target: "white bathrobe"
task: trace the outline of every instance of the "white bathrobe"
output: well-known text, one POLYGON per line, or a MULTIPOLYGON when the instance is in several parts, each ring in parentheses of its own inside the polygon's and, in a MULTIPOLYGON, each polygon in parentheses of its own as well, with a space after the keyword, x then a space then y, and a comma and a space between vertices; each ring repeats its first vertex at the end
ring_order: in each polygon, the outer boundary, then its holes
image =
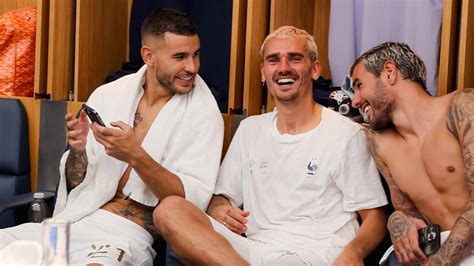
MULTIPOLYGON (((191 93, 183 95, 175 94, 160 111, 143 141, 142 146, 155 161, 178 176, 183 184, 186 198, 202 209, 206 209, 214 189, 221 155, 223 135, 223 121, 214 98, 203 80, 198 75, 195 80, 195 86, 191 93)), ((119 181, 128 164, 107 155, 103 146, 95 140, 90 129, 87 139, 86 149, 88 160, 86 176, 82 183, 68 193, 66 188, 65 165, 69 152, 64 153, 60 163, 60 171, 61 175, 54 217, 68 220, 74 222, 93 212, 112 199, 116 193, 119 181)), ((94 91, 87 103, 99 113, 106 125, 110 127, 110 122, 120 120, 132 126, 138 103, 144 91, 142 87, 146 70, 146 65, 135 74, 131 74, 113 82, 103 85, 94 91)), ((156 206, 159 200, 154 196, 133 169, 123 190, 123 194, 129 194, 132 199, 148 206, 156 206)))

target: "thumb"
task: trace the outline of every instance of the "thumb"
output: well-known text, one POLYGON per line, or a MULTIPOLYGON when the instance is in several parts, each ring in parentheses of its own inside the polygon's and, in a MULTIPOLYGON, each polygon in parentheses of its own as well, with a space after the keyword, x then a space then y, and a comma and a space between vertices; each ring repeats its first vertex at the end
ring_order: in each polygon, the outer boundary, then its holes
POLYGON ((109 124, 113 126, 114 127, 116 127, 122 130, 131 129, 131 127, 125 123, 121 121, 114 121, 109 124))
POLYGON ((414 223, 416 228, 419 229, 426 227, 428 225, 425 222, 419 219, 413 219, 413 223, 414 223))

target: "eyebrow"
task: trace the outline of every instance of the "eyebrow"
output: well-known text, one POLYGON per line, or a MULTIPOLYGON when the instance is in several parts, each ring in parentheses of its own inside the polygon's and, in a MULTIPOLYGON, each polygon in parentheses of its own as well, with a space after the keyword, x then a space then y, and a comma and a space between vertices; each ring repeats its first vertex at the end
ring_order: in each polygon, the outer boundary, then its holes
MULTIPOLYGON (((288 52, 288 57, 290 57, 299 56, 304 57, 304 54, 296 52, 288 52)), ((270 58, 280 57, 278 56, 280 56, 280 52, 276 52, 278 53, 273 53, 266 56, 265 58, 266 60, 270 58)))
POLYGON ((185 52, 179 52, 174 54, 173 53, 172 57, 177 57, 186 56, 189 54, 185 52))
POLYGON ((270 54, 265 57, 265 60, 272 58, 276 58, 279 57, 280 53, 279 52, 277 53, 270 54))

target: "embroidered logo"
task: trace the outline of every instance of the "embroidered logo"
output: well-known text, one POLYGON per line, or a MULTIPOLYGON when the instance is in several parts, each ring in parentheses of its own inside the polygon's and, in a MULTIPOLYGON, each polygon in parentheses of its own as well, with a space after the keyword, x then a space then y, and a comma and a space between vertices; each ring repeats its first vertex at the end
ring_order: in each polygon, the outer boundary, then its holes
POLYGON ((310 177, 315 175, 316 171, 318 168, 317 160, 314 158, 312 158, 309 162, 307 166, 307 177, 310 177))
POLYGON ((256 162, 254 160, 250 160, 249 163, 249 170, 251 175, 253 175, 254 165, 255 167, 256 162))

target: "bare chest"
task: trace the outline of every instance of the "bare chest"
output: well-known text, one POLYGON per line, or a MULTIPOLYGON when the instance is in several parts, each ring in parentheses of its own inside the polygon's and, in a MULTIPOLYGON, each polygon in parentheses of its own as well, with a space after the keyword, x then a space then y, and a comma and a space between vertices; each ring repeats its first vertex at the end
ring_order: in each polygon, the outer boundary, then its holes
POLYGON ((462 208, 469 195, 466 184, 464 174, 464 168, 461 149, 459 144, 455 138, 443 127, 438 127, 425 137, 421 142, 406 140, 401 138, 392 142, 392 146, 386 155, 386 163, 390 170, 392 177, 399 188, 407 194, 421 212, 431 220, 438 220, 441 218, 433 217, 437 214, 451 216, 456 216, 462 208))

